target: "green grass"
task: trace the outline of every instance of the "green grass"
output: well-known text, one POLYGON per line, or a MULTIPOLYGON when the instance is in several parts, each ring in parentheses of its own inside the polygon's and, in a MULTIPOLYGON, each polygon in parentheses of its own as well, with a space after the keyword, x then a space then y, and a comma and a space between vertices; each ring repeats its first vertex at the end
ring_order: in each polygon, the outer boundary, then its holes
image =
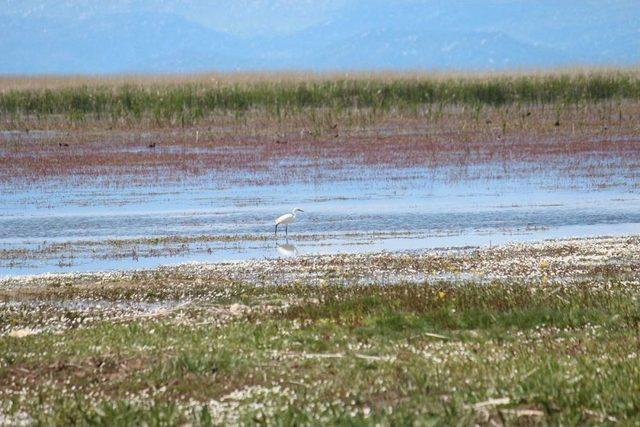
POLYGON ((37 425, 258 425, 600 425, 604 424, 637 425, 640 421, 640 299, 637 236, 614 238, 583 239, 460 252, 300 258, 295 260, 165 269, 114 275, 80 275, 2 282, 0 306, 0 423, 13 424, 25 420, 37 425), (478 274, 477 279, 385 284, 364 284, 382 272, 388 277, 412 277, 406 273, 424 272, 429 277, 442 277, 444 272, 478 274))
POLYGON ((399 424, 440 425, 503 422, 511 425, 605 423, 615 420, 630 425, 640 422, 639 289, 609 277, 600 282, 579 282, 572 285, 537 290, 526 284, 475 284, 336 286, 287 285, 269 288, 226 284, 237 289, 186 308, 167 317, 121 321, 98 321, 81 328, 68 328, 59 334, 43 333, 22 338, 0 337, 0 383, 5 417, 23 411, 40 425, 178 425, 186 422, 201 425, 226 423, 291 425, 308 424, 399 424), (250 306, 245 313, 213 324, 223 308, 239 301, 250 306), (494 398, 509 398, 500 405, 474 405, 494 398))
POLYGON ((517 103, 532 104, 577 104, 611 100, 640 100, 640 80, 636 72, 613 72, 573 73, 538 75, 502 75, 479 77, 430 78, 426 76, 415 78, 394 77, 385 79, 380 77, 345 79, 336 78, 304 81, 259 81, 252 83, 189 83, 148 85, 140 84, 121 84, 61 87, 53 89, 6 89, 0 93, 0 114, 9 117, 24 115, 43 117, 51 115, 62 115, 72 122, 94 119, 115 121, 124 119, 136 122, 146 119, 159 123, 192 123, 212 114, 240 115, 250 110, 261 110, 270 116, 280 118, 309 109, 323 109, 339 112, 355 109, 378 111, 403 110, 411 111, 424 106, 463 105, 479 110, 484 105, 499 106, 517 103))

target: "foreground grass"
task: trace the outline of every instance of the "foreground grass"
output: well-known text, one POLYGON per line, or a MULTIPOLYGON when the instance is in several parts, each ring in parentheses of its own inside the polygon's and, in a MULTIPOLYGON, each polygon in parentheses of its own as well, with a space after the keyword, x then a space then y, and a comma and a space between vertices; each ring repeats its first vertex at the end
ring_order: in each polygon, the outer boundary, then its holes
MULTIPOLYGON (((451 263, 464 266, 475 259, 495 260, 514 271, 511 279, 364 284, 344 275, 341 281, 313 284, 304 278, 262 287, 262 280, 219 279, 205 276, 163 280, 159 271, 154 280, 132 278, 111 287, 103 282, 32 287, 22 298, 50 305, 29 309, 13 309, 21 300, 21 293, 10 287, 4 294, 2 321, 24 328, 0 337, 0 423, 14 424, 20 421, 44 425, 193 425, 242 424, 480 424, 506 425, 640 423, 640 290, 626 263, 636 264, 633 251, 622 252, 624 245, 594 250, 590 257, 579 255, 590 247, 587 244, 569 250, 567 244, 522 248, 522 253, 500 249, 462 256, 440 255, 429 263, 425 259, 368 257, 369 268, 426 268, 438 259, 438 268, 450 268, 451 263), (131 309, 108 316, 109 307, 131 302, 132 295, 145 295, 144 301, 156 301, 153 310, 131 309), (574 279, 557 282, 546 275, 563 270, 556 264, 567 261, 574 269, 574 279), (97 303, 104 316, 75 310, 68 302, 97 303), (37 330, 46 311, 66 327, 37 330), (540 278, 529 272, 522 275, 522 260, 541 267, 540 278), (598 259, 593 271, 580 264, 598 259)), ((596 240, 595 244, 623 245, 625 240, 596 240)), ((276 263, 262 266, 278 275, 276 263)), ((312 259, 301 260, 296 268, 302 270, 312 259)))

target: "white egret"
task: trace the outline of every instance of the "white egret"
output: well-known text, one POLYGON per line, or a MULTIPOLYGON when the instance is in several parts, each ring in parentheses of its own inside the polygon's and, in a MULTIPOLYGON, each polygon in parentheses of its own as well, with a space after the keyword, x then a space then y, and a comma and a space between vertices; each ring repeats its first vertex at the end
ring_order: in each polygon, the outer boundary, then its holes
POLYGON ((287 236, 288 234, 288 225, 294 222, 296 215, 297 212, 304 212, 303 210, 298 208, 294 208, 291 213, 282 215, 275 220, 275 234, 277 237, 277 232, 279 224, 280 225, 284 225, 285 227, 285 232, 287 236))

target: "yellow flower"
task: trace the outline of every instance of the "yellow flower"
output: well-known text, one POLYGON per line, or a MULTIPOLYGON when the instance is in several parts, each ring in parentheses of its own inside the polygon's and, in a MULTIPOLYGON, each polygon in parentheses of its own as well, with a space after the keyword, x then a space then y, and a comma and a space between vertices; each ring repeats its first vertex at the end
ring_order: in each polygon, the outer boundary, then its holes
POLYGON ((446 295, 444 291, 440 291, 438 292, 438 296, 440 299, 444 299, 446 295))

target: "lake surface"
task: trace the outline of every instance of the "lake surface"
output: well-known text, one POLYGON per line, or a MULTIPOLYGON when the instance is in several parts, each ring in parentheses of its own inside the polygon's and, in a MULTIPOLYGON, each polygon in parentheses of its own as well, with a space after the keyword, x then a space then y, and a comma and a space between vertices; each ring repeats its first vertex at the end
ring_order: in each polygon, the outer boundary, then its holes
POLYGON ((420 169, 399 169, 380 174, 365 170, 352 170, 347 180, 273 185, 228 185, 221 179, 210 177, 179 184, 105 188, 98 186, 59 183, 18 188, 0 187, 0 251, 36 248, 46 244, 84 241, 98 244, 112 240, 163 237, 210 236, 210 241, 183 248, 174 255, 146 253, 142 256, 108 256, 84 252, 60 261, 60 255, 35 257, 25 260, 4 258, 0 260, 0 276, 5 276, 51 272, 149 268, 161 265, 188 262, 212 262, 284 257, 308 254, 344 253, 493 245, 509 242, 580 236, 640 234, 640 186, 619 176, 614 186, 604 186, 585 179, 568 180, 559 176, 545 176, 451 181, 420 169), (295 208, 305 209, 289 229, 289 236, 273 236, 274 218, 295 208), (215 236, 232 236, 234 241, 216 241, 215 236))

